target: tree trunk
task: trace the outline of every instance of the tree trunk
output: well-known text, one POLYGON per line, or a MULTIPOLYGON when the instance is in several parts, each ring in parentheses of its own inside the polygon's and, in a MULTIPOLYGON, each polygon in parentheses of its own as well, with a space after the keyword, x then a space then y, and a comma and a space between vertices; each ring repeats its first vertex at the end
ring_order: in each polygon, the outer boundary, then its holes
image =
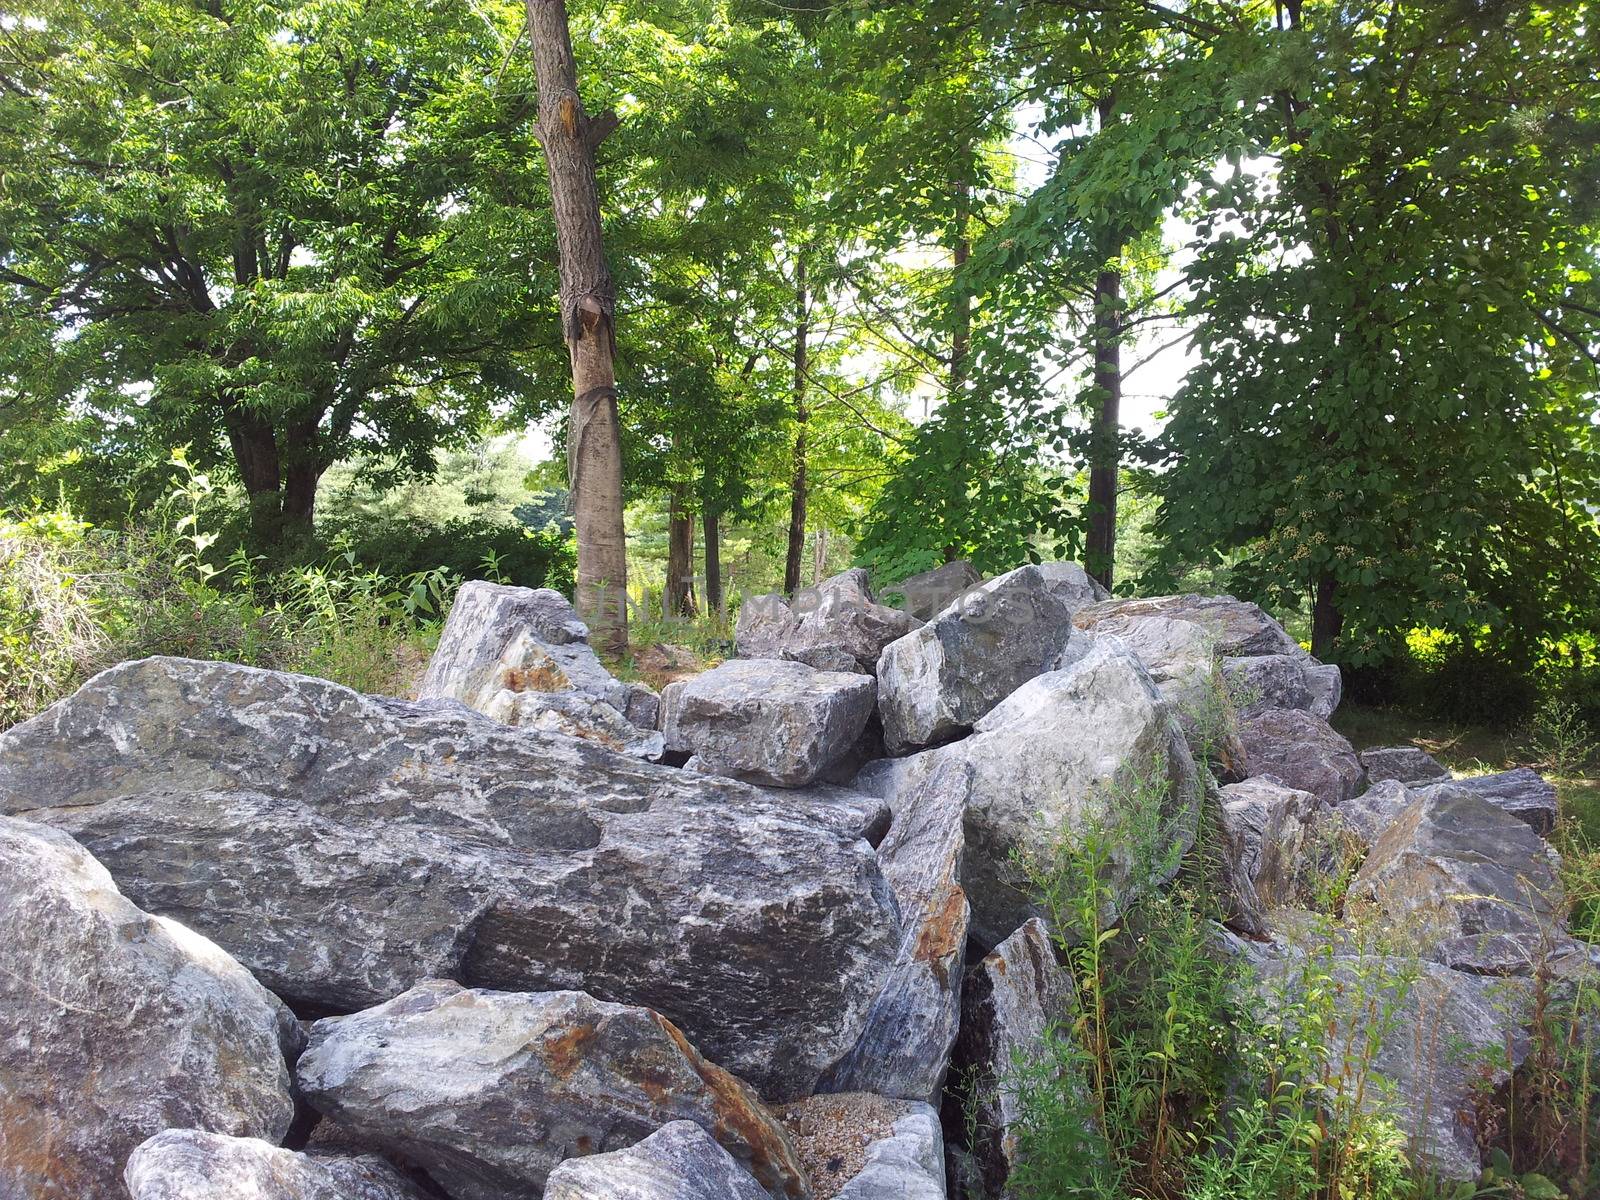
POLYGON ((618 123, 610 111, 591 118, 580 103, 565 0, 527 0, 529 31, 539 95, 537 132, 546 157, 558 251, 563 332, 569 348, 574 394, 568 425, 568 474, 577 534, 576 607, 593 631, 596 644, 614 653, 626 649, 626 545, 623 525, 622 462, 614 367, 614 285, 604 256, 595 163, 596 149, 618 123))
POLYGON ((302 422, 279 434, 267 419, 239 408, 229 410, 224 421, 231 451, 248 501, 251 550, 274 558, 282 556, 285 550, 312 537, 317 484, 322 473, 316 461, 316 424, 302 422))
POLYGON ((1342 629, 1343 615, 1338 606, 1337 585, 1332 575, 1324 574, 1317 579, 1312 611, 1312 653, 1314 657, 1326 661, 1333 661, 1337 640, 1342 629))
POLYGON ((794 416, 797 428, 793 452, 791 491, 791 508, 784 582, 784 593, 792 595, 799 590, 806 528, 808 489, 807 462, 807 424, 809 416, 807 405, 808 336, 808 297, 805 264, 802 258, 796 266, 796 304, 793 355, 793 386, 794 416))
POLYGON ((719 515, 708 506, 703 513, 706 601, 708 612, 720 616, 724 611, 724 597, 720 556, 720 534, 719 515))
MULTIPOLYGON (((956 182, 957 206, 957 221, 952 233, 953 267, 949 299, 951 304, 951 336, 949 366, 947 382, 947 403, 956 403, 966 381, 971 329, 971 304, 958 277, 970 257, 971 245, 968 229, 970 223, 971 189, 970 179, 964 177, 956 182)), ((948 542, 943 549, 942 559, 948 563, 956 560, 962 551, 955 545, 948 542)), ((965 457, 965 441, 955 469, 964 479, 969 471, 965 457)), ((971 150, 969 146, 964 165, 971 170, 971 150)))
POLYGON ((824 579, 827 559, 828 531, 825 526, 819 526, 816 533, 813 560, 813 586, 817 585, 824 579))
POLYGON ((680 485, 673 488, 669 505, 668 554, 664 595, 664 607, 668 616, 691 616, 696 608, 692 575, 694 558, 694 535, 692 514, 687 511, 684 502, 685 487, 680 485))
POLYGON ((1090 576, 1109 590, 1113 586, 1120 465, 1121 335, 1121 277, 1119 271, 1103 270, 1097 277, 1095 291, 1094 332, 1094 383, 1097 399, 1090 437, 1090 458, 1085 566, 1090 576))

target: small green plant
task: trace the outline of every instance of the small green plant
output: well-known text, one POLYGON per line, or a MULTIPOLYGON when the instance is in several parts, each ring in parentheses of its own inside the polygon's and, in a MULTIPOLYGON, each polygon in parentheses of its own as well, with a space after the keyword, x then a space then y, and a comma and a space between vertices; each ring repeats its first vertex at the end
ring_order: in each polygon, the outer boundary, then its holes
POLYGON ((1577 706, 1553 694, 1546 697, 1535 712, 1528 731, 1528 745, 1537 762, 1559 779, 1566 780, 1582 777, 1593 758, 1596 747, 1594 733, 1577 706))

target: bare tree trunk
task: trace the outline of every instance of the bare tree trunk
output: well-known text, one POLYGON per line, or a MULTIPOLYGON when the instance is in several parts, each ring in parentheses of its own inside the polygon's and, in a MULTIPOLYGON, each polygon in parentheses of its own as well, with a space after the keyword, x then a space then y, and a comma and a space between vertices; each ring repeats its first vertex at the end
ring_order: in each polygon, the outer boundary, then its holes
POLYGON ((1100 271, 1096 281, 1094 323, 1094 387, 1098 398, 1091 428, 1088 503, 1088 523, 1085 560, 1088 574, 1109 590, 1113 584, 1116 547, 1117 504, 1120 479, 1120 404, 1122 388, 1121 353, 1121 276, 1117 270, 1100 271))
POLYGON ((813 586, 819 584, 825 576, 827 561, 828 537, 828 529, 824 526, 819 526, 815 536, 813 560, 813 586))
POLYGON ((791 508, 784 582, 784 593, 792 595, 799 589, 806 528, 808 489, 807 462, 807 423, 810 415, 807 406, 808 341, 809 329, 808 294, 804 259, 799 259, 796 269, 796 304, 793 355, 793 387, 794 413, 797 429, 793 452, 791 491, 791 508))
POLYGON ((692 575, 694 556, 694 535, 692 514, 687 511, 684 501, 686 486, 678 485, 673 488, 669 505, 668 552, 664 596, 665 608, 667 616, 690 616, 696 609, 692 575))
MULTIPOLYGON (((957 203, 957 223, 952 232, 953 267, 950 292, 951 314, 951 336, 949 366, 947 382, 947 403, 958 403, 967 375, 971 328, 971 306, 959 280, 960 273, 970 257, 971 243, 968 233, 972 191, 970 179, 965 177, 956 181, 957 203)), ((955 545, 947 543, 943 550, 944 562, 956 561, 962 551, 955 545)), ((964 479, 968 472, 963 443, 962 452, 955 469, 964 479)), ((970 146, 964 164, 970 170, 970 146)))
POLYGON ((1312 610, 1312 655, 1322 660, 1331 661, 1334 656, 1338 637, 1342 629, 1343 615, 1338 605, 1337 584, 1330 574, 1322 574, 1316 581, 1312 610))
POLYGON ((596 150, 618 122, 610 111, 591 118, 580 103, 565 0, 526 0, 530 38, 539 94, 537 132, 545 153, 555 222, 561 284, 561 314, 572 369, 574 393, 568 428, 568 473, 577 533, 577 582, 575 604, 594 632, 595 643, 615 653, 626 648, 626 545, 623 525, 622 462, 614 367, 614 286, 604 254, 595 164, 596 150))
POLYGON ((719 515, 708 506, 703 513, 706 601, 708 610, 711 614, 720 616, 724 611, 724 596, 720 555, 720 530, 719 515))

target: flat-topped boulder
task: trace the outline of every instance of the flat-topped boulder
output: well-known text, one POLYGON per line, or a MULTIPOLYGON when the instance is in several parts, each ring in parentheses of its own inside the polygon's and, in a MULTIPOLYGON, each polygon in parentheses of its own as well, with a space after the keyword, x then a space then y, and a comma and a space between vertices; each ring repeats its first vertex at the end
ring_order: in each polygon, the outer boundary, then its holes
POLYGON ((514 990, 584 989, 603 999, 649 1006, 681 1025, 703 1051, 778 1099, 807 1094, 824 1070, 854 1045, 900 945, 900 916, 872 849, 852 833, 752 786, 641 762, 577 738, 501 726, 456 704, 407 702, 361 695, 326 681, 226 664, 152 658, 103 672, 65 702, 0 736, 0 810, 58 826, 91 848, 133 901, 211 936, 275 991, 317 1012, 348 1011, 388 999, 425 977, 514 990))
POLYGON ((299 1087, 310 1102, 341 1125, 422 1165, 456 1200, 501 1200, 508 1196, 538 1196, 554 1168, 567 1158, 628 1148, 672 1121, 688 1120, 705 1130, 776 1200, 805 1200, 810 1190, 783 1128, 745 1083, 705 1059, 671 1023, 649 1009, 600 1002, 581 992, 519 993, 464 989, 453 982, 432 980, 370 1010, 317 1022, 297 1067, 299 1087))
POLYGON ((799 662, 773 659, 732 659, 689 680, 669 685, 662 697, 663 734, 668 752, 693 755, 699 771, 777 787, 801 787, 811 783, 851 754, 872 715, 877 689, 872 677, 850 672, 820 671, 799 662))
POLYGON ((622 718, 648 732, 656 727, 656 697, 645 685, 620 682, 606 669, 588 643, 589 629, 566 598, 552 589, 533 589, 471 580, 460 587, 419 689, 418 699, 454 699, 480 712, 495 711, 496 719, 519 725, 524 714, 536 717, 543 709, 537 704, 518 703, 517 697, 525 693, 581 693, 614 709, 622 718))
POLYGON ((123 1175, 130 1200, 429 1200, 428 1196, 377 1155, 346 1156, 301 1153, 255 1138, 232 1137, 189 1129, 168 1129, 140 1145, 130 1157, 123 1175))
POLYGON ((874 673, 882 647, 920 626, 922 622, 905 610, 877 603, 865 570, 856 567, 797 593, 792 602, 774 594, 751 598, 742 603, 735 633, 735 648, 741 658, 784 659, 802 662, 820 670, 874 673))
POLYGON ((1114 621, 1118 623, 1153 616, 1189 621, 1199 625, 1210 634, 1215 652, 1221 657, 1239 657, 1286 654, 1303 655, 1305 651, 1286 632, 1280 624, 1255 604, 1228 596, 1203 596, 1196 594, 1109 600, 1080 609, 1073 618, 1078 628, 1095 629, 1103 622, 1114 621))
POLYGON ((1072 629, 1071 615, 1038 568, 1030 565, 999 577, 965 593, 921 628, 885 646, 879 661, 879 706, 885 741, 891 755, 941 743, 965 734, 986 713, 1025 682, 1050 668, 1066 645, 1072 629))
POLYGON ((1391 780, 1407 785, 1421 786, 1450 780, 1451 772, 1425 751, 1414 745, 1373 748, 1361 751, 1359 756, 1371 782, 1375 784, 1391 780))
POLYGON ((282 1004, 215 944, 174 922, 142 911, 121 894, 107 871, 65 833, 32 822, 0 817, 0 1173, 0 1195, 9 1200, 125 1200, 121 1173, 130 1153, 148 1138, 173 1125, 277 1141, 288 1132, 294 1111, 288 1062, 302 1042, 298 1026, 282 1004))
POLYGON ((1342 699, 1342 675, 1337 665, 1321 663, 1303 652, 1221 658, 1221 668, 1237 707, 1246 715, 1254 715, 1272 708, 1304 710, 1321 719, 1330 718, 1342 699))
POLYGON ((1350 887, 1346 904, 1371 908, 1388 926, 1427 957, 1451 967, 1481 974, 1529 974, 1541 949, 1566 940, 1560 929, 1564 905, 1556 855, 1528 825, 1474 793, 1447 786, 1414 800, 1383 830, 1350 887))
POLYGON ((1505 772, 1418 784, 1413 786, 1418 795, 1428 795, 1447 789, 1458 789, 1481 797, 1527 824, 1542 837, 1552 834, 1559 812, 1559 803, 1556 788, 1531 768, 1520 767, 1505 772))

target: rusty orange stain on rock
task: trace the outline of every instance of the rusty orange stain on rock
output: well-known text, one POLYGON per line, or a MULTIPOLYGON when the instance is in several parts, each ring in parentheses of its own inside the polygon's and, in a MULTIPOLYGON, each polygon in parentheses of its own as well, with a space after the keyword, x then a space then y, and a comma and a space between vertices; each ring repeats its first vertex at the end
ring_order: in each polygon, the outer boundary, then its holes
POLYGON ((544 1057, 556 1079, 567 1081, 582 1061, 583 1048, 597 1036, 597 1028, 593 1024, 580 1023, 545 1038, 542 1045, 544 1057))
POLYGON ((967 923, 965 891, 958 885, 952 884, 946 892, 944 902, 920 928, 913 951, 913 959, 927 963, 938 978, 942 987, 948 985, 950 966, 954 956, 964 943, 967 923))

